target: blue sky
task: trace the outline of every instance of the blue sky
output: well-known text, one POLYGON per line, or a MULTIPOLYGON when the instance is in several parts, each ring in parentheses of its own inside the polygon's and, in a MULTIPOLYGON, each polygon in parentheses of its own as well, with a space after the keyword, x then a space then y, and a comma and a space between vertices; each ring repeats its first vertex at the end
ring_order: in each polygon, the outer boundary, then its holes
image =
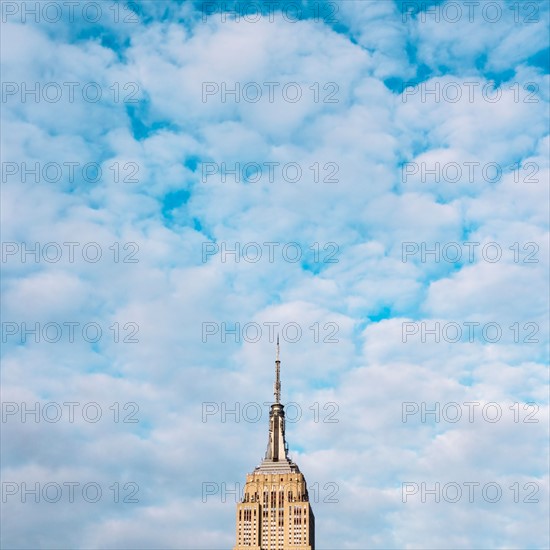
POLYGON ((196 2, 80 3, 73 11, 56 1, 33 15, 34 3, 2 3, 2 514, 1 545, 6 548, 228 549, 235 543, 235 497, 230 493, 261 460, 267 440, 267 403, 272 399, 274 333, 281 333, 282 392, 289 416, 287 435, 291 454, 306 476, 317 520, 317 549, 548 548, 548 4, 544 2, 438 2, 349 0, 333 2, 196 2), (423 495, 420 488, 459 485, 464 492, 458 503, 423 495), (81 494, 86 482, 103 491, 96 503, 81 494), (503 488, 497 503, 481 491, 487 484, 503 488), (470 503, 466 487, 473 482, 479 489, 470 503), (438 404, 441 417, 421 415, 438 404), (403 485, 420 490, 404 500, 403 485), (39 496, 21 494, 38 483, 39 496), (78 483, 71 503, 67 483, 78 483), (38 417, 21 413, 38 405, 38 417), (463 417, 454 423, 455 403, 463 417), (467 403, 475 403, 472 422, 467 403))

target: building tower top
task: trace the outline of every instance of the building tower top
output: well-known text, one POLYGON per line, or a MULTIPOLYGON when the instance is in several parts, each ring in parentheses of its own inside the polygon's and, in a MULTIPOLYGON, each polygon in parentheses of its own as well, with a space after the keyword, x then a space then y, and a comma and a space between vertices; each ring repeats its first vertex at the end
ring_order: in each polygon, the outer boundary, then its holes
POLYGON ((292 462, 288 456, 288 447, 285 436, 285 419, 284 406, 281 402, 280 359, 280 352, 279 337, 277 337, 275 368, 274 397, 274 402, 271 407, 269 418, 269 432, 268 443, 264 459, 256 471, 264 473, 284 473, 299 472, 297 465, 292 462))
POLYGON ((232 550, 288 550, 293 547, 299 550, 315 550, 315 519, 309 500, 306 480, 296 464, 288 457, 288 449, 285 438, 285 419, 284 406, 281 402, 280 355, 279 337, 277 337, 275 365, 274 398, 269 415, 269 435, 266 453, 261 463, 247 477, 242 500, 237 506, 236 527, 236 544, 232 550))

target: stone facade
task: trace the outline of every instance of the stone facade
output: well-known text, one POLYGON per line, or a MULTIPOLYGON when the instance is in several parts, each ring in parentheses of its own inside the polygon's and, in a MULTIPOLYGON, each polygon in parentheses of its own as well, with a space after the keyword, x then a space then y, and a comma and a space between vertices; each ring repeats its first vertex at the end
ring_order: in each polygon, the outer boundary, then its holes
POLYGON ((248 475, 245 484, 243 501, 237 505, 237 543, 233 550, 314 550, 314 516, 308 498, 306 480, 301 472, 285 473, 264 473, 257 471, 248 475))

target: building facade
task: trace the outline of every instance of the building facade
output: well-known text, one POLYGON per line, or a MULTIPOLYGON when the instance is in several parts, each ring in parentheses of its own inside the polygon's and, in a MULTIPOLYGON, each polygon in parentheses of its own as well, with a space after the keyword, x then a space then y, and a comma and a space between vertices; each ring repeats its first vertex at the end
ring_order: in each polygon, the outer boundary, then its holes
POLYGON ((265 457, 259 466, 251 473, 247 475, 242 501, 237 504, 236 525, 236 544, 233 550, 315 550, 315 532, 314 515, 309 502, 306 480, 296 464, 288 458, 288 448, 285 437, 285 420, 284 407, 280 401, 280 371, 279 342, 277 338, 276 370, 274 389, 274 402, 271 406, 269 422, 269 437, 265 457))

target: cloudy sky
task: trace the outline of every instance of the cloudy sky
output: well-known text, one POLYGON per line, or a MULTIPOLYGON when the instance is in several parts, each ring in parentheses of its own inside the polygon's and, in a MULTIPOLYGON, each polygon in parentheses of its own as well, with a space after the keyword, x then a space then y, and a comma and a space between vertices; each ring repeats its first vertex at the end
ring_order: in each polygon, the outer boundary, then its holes
POLYGON ((247 475, 262 459, 267 441, 267 404, 272 398, 276 333, 281 337, 282 380, 290 453, 307 478, 316 522, 317 549, 548 549, 548 101, 548 2, 535 0, 462 2, 375 0, 240 2, 2 2, 2 513, 1 546, 16 549, 230 549, 235 541, 235 504, 247 475))

